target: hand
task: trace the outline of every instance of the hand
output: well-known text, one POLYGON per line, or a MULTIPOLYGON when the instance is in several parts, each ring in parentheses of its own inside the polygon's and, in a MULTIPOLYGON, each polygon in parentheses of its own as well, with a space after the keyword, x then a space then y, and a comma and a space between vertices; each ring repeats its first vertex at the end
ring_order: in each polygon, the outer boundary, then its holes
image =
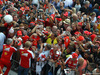
POLYGON ((34 46, 32 46, 33 53, 35 50, 36 52, 36 47, 34 46))

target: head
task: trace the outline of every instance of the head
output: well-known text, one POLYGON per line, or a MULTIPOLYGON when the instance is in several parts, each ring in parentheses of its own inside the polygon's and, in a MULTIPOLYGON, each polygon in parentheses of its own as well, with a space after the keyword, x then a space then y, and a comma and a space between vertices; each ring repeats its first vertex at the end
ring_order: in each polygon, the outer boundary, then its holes
POLYGON ((84 6, 88 8, 90 4, 90 2, 89 1, 85 1, 84 5, 86 5, 84 6))
POLYGON ((72 32, 71 31, 72 29, 69 25, 66 29, 66 31, 72 32))
POLYGON ((72 60, 75 61, 77 60, 78 56, 78 54, 77 53, 73 53, 72 56, 72 60))
POLYGON ((71 46, 69 45, 66 51, 68 54, 72 52, 73 50, 74 52, 74 50, 73 46, 71 46))
POLYGON ((37 9, 38 4, 37 6, 37 4, 33 4, 33 9, 37 9))
POLYGON ((95 68, 95 64, 93 63, 89 63, 88 67, 87 67, 89 71, 93 71, 95 68))
POLYGON ((51 49, 51 45, 49 44, 48 43, 45 47, 45 50, 50 50, 51 49))
POLYGON ((18 19, 17 15, 14 15, 13 18, 13 20, 17 22, 18 20, 18 19))
POLYGON ((30 41, 26 41, 25 44, 25 48, 30 48, 32 44, 30 41))
POLYGON ((57 30, 57 26, 53 26, 52 29, 53 32, 56 32, 57 30))
POLYGON ((22 32, 24 29, 24 24, 22 22, 19 27, 19 28, 22 32))
POLYGON ((77 14, 73 13, 75 14, 72 14, 73 20, 75 22, 76 22, 78 18, 77 14))
POLYGON ((87 50, 84 54, 84 58, 86 59, 90 56, 90 52, 88 51, 87 50))
POLYGON ((93 46, 93 52, 97 52, 98 50, 98 46, 93 46))
POLYGON ((7 45, 13 45, 13 40, 14 39, 8 38, 6 42, 7 45))
POLYGON ((81 65, 79 66, 83 65, 84 61, 84 58, 79 58, 78 61, 78 65, 81 65))
POLYGON ((56 51, 58 50, 58 46, 57 45, 53 45, 53 50, 56 51))
POLYGON ((65 21, 63 21, 65 29, 66 28, 69 26, 70 26, 70 19, 65 19, 65 21))

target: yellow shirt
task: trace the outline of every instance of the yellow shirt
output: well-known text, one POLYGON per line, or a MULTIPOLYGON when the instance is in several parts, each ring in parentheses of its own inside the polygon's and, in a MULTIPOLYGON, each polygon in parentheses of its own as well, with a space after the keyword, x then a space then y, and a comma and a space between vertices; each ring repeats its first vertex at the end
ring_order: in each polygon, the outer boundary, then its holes
MULTIPOLYGON (((46 43, 51 44, 52 44, 52 39, 50 38, 49 37, 46 41, 46 43)), ((57 40, 56 37, 53 41, 53 44, 57 44, 57 40)))
POLYGON ((100 24, 98 24, 97 28, 99 31, 99 35, 100 33, 100 24))

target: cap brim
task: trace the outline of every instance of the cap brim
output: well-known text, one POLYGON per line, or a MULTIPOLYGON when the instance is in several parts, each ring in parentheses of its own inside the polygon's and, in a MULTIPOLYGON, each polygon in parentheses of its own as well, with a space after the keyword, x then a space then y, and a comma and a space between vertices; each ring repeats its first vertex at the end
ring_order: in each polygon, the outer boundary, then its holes
POLYGON ((70 24, 64 21, 63 22, 63 23, 68 24, 70 24))

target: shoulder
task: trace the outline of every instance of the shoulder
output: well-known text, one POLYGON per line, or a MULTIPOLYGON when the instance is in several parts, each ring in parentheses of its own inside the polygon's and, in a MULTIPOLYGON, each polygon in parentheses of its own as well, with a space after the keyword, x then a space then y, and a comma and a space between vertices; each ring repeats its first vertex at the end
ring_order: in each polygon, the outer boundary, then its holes
POLYGON ((26 50, 31 54, 33 54, 33 52, 29 50, 26 50))
POLYGON ((14 47, 12 46, 11 45, 11 49, 14 49, 16 51, 18 50, 14 47))

